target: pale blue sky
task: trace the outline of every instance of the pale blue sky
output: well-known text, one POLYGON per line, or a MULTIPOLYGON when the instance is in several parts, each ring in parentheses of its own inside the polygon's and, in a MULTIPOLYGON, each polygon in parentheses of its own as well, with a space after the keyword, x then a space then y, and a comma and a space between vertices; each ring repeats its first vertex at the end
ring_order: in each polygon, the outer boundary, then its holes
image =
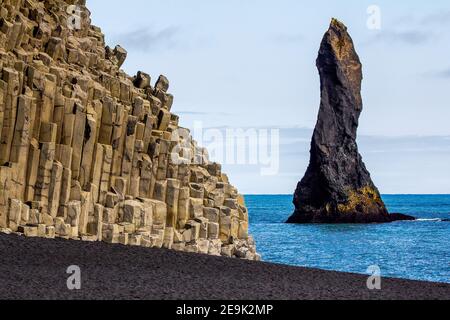
POLYGON ((245 193, 292 193, 298 180, 303 176, 308 160, 309 144, 290 143, 293 132, 308 140, 315 124, 319 103, 319 81, 315 61, 321 39, 328 26, 331 16, 340 19, 348 26, 364 66, 363 96, 365 105, 360 127, 360 147, 369 170, 383 193, 450 193, 449 147, 450 125, 449 91, 450 75, 450 4, 447 0, 423 1, 327 1, 323 0, 309 1, 287 0, 274 1, 256 0, 160 0, 156 1, 142 0, 87 0, 94 23, 102 28, 110 45, 121 44, 128 50, 128 59, 123 68, 132 75, 139 70, 148 72, 155 78, 160 74, 166 74, 171 82, 171 91, 175 96, 174 112, 180 114, 183 126, 192 127, 193 121, 200 120, 212 126, 253 127, 283 127, 282 165, 280 175, 272 177, 261 177, 254 167, 225 166, 235 184, 245 193), (377 5, 381 8, 382 27, 380 31, 369 30, 366 25, 368 5, 377 5))

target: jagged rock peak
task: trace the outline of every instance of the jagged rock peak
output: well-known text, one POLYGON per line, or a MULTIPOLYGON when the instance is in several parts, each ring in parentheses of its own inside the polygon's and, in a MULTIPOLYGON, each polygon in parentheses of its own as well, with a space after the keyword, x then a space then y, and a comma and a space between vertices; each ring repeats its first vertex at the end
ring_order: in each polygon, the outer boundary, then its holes
POLYGON ((345 25, 336 19, 332 19, 330 26, 323 38, 320 48, 317 63, 321 81, 321 101, 319 114, 311 145, 311 160, 305 176, 298 185, 294 196, 295 212, 288 222, 293 223, 325 222, 329 223, 352 222, 386 222, 390 220, 389 215, 378 190, 372 181, 359 153, 356 141, 359 118, 363 108, 361 95, 362 71, 362 66, 352 40, 345 25))

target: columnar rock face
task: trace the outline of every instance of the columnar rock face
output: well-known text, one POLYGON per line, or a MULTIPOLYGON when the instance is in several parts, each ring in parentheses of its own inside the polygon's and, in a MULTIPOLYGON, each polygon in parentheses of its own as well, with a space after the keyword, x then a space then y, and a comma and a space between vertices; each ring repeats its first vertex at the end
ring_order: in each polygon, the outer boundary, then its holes
POLYGON ((340 22, 333 19, 330 26, 323 39, 320 49, 317 64, 321 80, 321 104, 317 123, 311 145, 311 160, 305 176, 299 184, 295 193, 294 202, 296 210, 288 222, 293 223, 355 223, 388 222, 390 218, 387 210, 363 162, 356 143, 358 122, 363 106, 361 95, 362 67, 351 38, 347 32, 347 28, 340 22))
POLYGON ((179 117, 171 112, 174 97, 168 92, 169 80, 161 75, 153 87, 150 76, 142 71, 132 78, 120 69, 128 53, 119 46, 112 49, 105 46, 104 36, 99 28, 90 24, 90 14, 83 1, 44 0, 0 0, 0 229, 4 232, 16 232, 29 236, 73 239, 172 249, 191 252, 259 260, 252 237, 248 233, 248 213, 243 199, 221 171, 221 166, 208 160, 207 151, 199 147, 191 138, 189 130, 178 126, 179 117))

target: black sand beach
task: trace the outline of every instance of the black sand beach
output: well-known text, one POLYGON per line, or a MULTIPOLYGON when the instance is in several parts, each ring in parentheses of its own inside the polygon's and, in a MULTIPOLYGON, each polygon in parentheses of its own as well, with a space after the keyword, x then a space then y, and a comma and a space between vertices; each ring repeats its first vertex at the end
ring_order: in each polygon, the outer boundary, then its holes
POLYGON ((176 299, 191 300, 215 299, 234 300, 268 300, 357 299, 372 300, 387 299, 391 300, 418 299, 423 300, 450 299, 450 284, 429 283, 394 279, 384 279, 381 291, 369 291, 366 287, 366 277, 362 275, 348 274, 223 258, 161 250, 74 241, 37 239, 1 234, 0 239, 0 299, 51 299, 83 299, 172 300, 176 299), (78 265, 81 269, 82 288, 78 291, 68 291, 66 284, 67 278, 66 269, 72 265, 78 265))

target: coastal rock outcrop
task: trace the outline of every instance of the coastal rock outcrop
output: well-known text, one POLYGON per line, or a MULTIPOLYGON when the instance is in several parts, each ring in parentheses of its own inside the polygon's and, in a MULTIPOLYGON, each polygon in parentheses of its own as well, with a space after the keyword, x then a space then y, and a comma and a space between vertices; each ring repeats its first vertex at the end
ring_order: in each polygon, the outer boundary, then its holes
POLYGON ((126 50, 118 45, 113 49, 105 45, 105 37, 98 27, 91 25, 90 14, 83 0, 0 0, 0 231, 18 233, 31 237, 62 238, 171 249, 182 251, 259 260, 252 237, 248 233, 248 212, 243 198, 221 170, 221 165, 209 161, 207 151, 192 140, 189 130, 179 127, 179 117, 171 112, 174 98, 169 92, 169 80, 161 75, 152 88, 150 75, 142 71, 132 78, 120 69, 127 56, 126 50))
POLYGON ((363 162, 356 143, 359 118, 363 108, 361 93, 362 75, 362 66, 355 50, 354 45, 345 25, 334 18, 322 41, 317 61, 317 67, 320 73, 321 87, 321 101, 317 124, 312 139, 310 164, 304 177, 298 185, 294 195, 295 213, 289 218, 288 223, 357 223, 390 222, 390 217, 378 190, 372 181, 370 175, 363 162))

